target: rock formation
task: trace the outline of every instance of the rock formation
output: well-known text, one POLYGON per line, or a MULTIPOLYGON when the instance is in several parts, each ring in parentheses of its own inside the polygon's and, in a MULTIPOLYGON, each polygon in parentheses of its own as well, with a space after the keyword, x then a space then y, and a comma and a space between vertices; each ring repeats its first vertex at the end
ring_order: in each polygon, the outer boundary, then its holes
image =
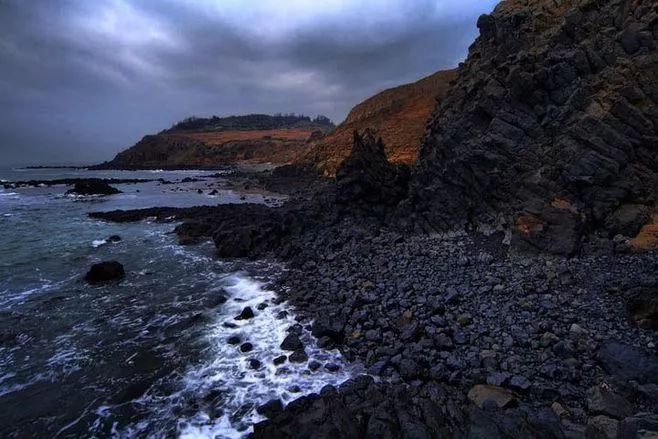
POLYGON ((325 136, 314 141, 313 146, 303 158, 303 162, 311 162, 322 175, 334 176, 341 162, 350 154, 353 143, 353 132, 371 129, 384 141, 387 156, 392 162, 411 164, 416 161, 421 140, 425 131, 426 123, 435 107, 437 100, 442 98, 456 74, 455 69, 438 72, 411 84, 407 84, 383 91, 359 104, 351 110, 345 121, 325 136))
POLYGON ((652 216, 658 191, 658 56, 655 48, 658 35, 658 3, 648 0, 511 0, 502 2, 491 15, 483 15, 477 22, 480 34, 459 70, 457 82, 432 116, 420 153, 418 168, 413 180, 410 205, 425 225, 434 230, 503 228, 513 232, 513 241, 521 247, 571 255, 579 251, 585 236, 606 240, 619 234, 633 237, 652 216))
POLYGON ((82 179, 75 182, 74 187, 66 192, 66 194, 87 195, 112 195, 122 192, 110 185, 105 181, 101 179, 93 179, 82 179))
POLYGON ((410 174, 408 166, 401 164, 392 164, 387 159, 382 138, 376 139, 372 131, 367 130, 361 135, 355 131, 352 152, 341 164, 336 172, 337 192, 337 205, 351 209, 357 208, 363 211, 385 213, 387 207, 394 206, 406 196, 410 174))

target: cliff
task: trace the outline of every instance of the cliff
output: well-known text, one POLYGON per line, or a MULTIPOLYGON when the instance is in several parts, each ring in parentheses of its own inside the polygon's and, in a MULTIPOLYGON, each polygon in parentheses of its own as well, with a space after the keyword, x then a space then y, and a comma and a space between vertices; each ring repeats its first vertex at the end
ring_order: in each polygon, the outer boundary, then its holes
POLYGON ((350 112, 345 121, 321 139, 313 142, 313 146, 302 159, 311 163, 324 175, 333 176, 341 162, 349 155, 353 144, 353 133, 370 129, 383 140, 389 160, 394 162, 411 164, 416 160, 427 121, 435 108, 437 100, 443 96, 456 75, 454 70, 439 72, 413 83, 386 90, 355 106, 350 112))
POLYGON ((433 114, 420 153, 418 166, 412 181, 410 204, 414 215, 430 230, 472 228, 509 231, 518 246, 572 255, 586 246, 608 245, 617 234, 633 238, 642 228, 649 229, 658 191, 658 57, 655 46, 658 35, 658 4, 650 0, 512 0, 501 3, 491 15, 483 15, 478 21, 480 35, 470 49, 466 62, 460 66, 456 83, 433 114))
POLYGON ((153 135, 147 135, 132 147, 121 152, 112 160, 96 167, 99 168, 165 168, 188 167, 209 167, 240 163, 265 163, 286 164, 308 151, 311 146, 309 140, 332 128, 333 124, 328 119, 321 116, 315 119, 304 116, 285 116, 247 115, 222 118, 189 118, 176 124, 172 128, 153 135))

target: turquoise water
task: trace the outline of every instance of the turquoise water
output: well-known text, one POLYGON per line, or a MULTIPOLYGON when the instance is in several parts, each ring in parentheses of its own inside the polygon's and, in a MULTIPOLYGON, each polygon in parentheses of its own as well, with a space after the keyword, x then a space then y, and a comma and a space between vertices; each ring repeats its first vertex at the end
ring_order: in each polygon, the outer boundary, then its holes
POLYGON ((337 352, 321 352, 307 332, 302 333, 311 359, 344 365, 338 373, 310 372, 306 364, 274 366, 271 360, 282 353, 278 346, 294 322, 294 312, 276 301, 266 285, 283 267, 264 261, 248 263, 215 259, 211 242, 190 248, 178 246, 171 232, 175 225, 152 223, 116 224, 88 219, 88 212, 161 206, 182 207, 242 202, 266 202, 263 195, 237 193, 224 188, 225 178, 208 177, 217 171, 138 171, 31 170, 0 170, 0 179, 12 181, 80 177, 123 178, 161 178, 175 182, 187 177, 201 177, 201 181, 167 186, 154 182, 116 186, 124 193, 108 197, 67 197, 65 186, 11 189, 0 189, 0 437, 50 436, 70 437, 243 437, 258 417, 254 407, 276 397, 288 401, 326 384, 343 382, 351 374, 337 352), (104 260, 117 260, 125 266, 127 276, 122 282, 90 287, 82 279, 91 264, 104 260), (255 345, 252 351, 245 354, 225 341, 232 334, 255 345), (244 306, 261 307, 253 320, 236 322, 232 319, 244 306), (255 370, 248 368, 250 359, 261 360, 262 366, 255 370), (119 234, 121 242, 108 243, 106 237, 119 234), (286 318, 277 318, 282 310, 290 312, 286 318), (216 187, 218 194, 208 195, 216 187))

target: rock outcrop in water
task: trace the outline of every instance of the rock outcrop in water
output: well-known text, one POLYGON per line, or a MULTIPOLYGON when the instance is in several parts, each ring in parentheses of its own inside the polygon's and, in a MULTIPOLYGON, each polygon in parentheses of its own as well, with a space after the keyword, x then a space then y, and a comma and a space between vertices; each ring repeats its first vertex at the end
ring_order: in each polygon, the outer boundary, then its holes
POLYGON ((107 282, 121 279, 126 276, 123 265, 116 261, 105 261, 93 265, 85 276, 85 280, 90 283, 94 284, 107 282))
POLYGON ((658 58, 656 47, 658 36, 658 5, 652 0, 510 0, 501 3, 491 15, 483 15, 478 21, 480 35, 460 69, 456 83, 433 115, 421 150, 412 190, 413 209, 431 229, 448 230, 472 227, 510 229, 518 246, 563 254, 574 254, 580 250, 584 237, 594 234, 605 241, 619 234, 632 238, 649 219, 658 194, 658 58))
POLYGON ((66 194, 87 195, 112 195, 120 193, 121 191, 111 186, 105 181, 101 179, 82 179, 75 182, 73 189, 66 192, 66 194))

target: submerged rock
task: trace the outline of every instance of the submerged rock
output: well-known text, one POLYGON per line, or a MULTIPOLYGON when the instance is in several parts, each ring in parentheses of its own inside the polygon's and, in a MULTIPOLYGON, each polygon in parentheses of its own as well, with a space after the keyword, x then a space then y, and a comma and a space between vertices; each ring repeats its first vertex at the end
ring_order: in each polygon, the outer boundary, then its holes
POLYGON ((123 239, 118 235, 110 235, 112 236, 108 237, 106 241, 112 243, 117 243, 121 241, 123 239))
POLYGON ((125 277, 125 273, 123 265, 116 261, 107 261, 99 263, 93 265, 85 276, 85 280, 90 283, 101 283, 121 279, 125 277))

